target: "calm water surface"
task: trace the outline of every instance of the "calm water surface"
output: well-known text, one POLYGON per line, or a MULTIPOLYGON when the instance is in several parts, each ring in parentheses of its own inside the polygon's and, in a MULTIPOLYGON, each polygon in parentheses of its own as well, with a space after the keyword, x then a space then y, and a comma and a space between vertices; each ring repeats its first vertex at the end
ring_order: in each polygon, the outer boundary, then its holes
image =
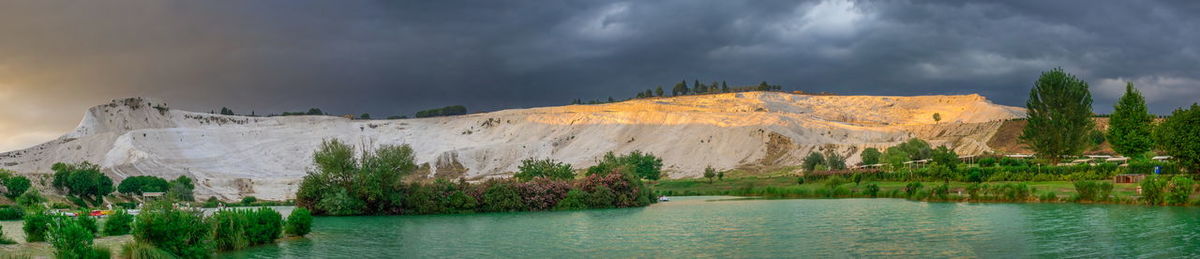
POLYGON ((811 258, 884 256, 921 258, 962 257, 1200 257, 1200 208, 1128 206, 1124 205, 927 203, 893 199, 765 200, 734 200, 710 201, 729 197, 679 197, 672 201, 643 208, 554 212, 422 216, 320 217, 315 220, 313 233, 306 239, 295 239, 220 256, 234 258, 419 258, 441 257, 472 258, 516 257, 526 258, 623 257, 664 257, 673 258, 718 257, 754 258, 763 257, 800 257, 811 258))

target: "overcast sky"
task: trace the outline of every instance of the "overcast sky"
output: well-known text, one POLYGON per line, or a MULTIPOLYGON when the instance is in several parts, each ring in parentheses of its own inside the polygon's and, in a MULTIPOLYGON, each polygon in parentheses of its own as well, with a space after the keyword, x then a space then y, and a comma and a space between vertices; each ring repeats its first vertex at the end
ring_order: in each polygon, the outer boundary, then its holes
POLYGON ((0 2, 0 151, 22 148, 52 139, 75 128, 85 108, 124 96, 160 97, 179 110, 208 111, 227 106, 239 113, 265 114, 318 107, 335 114, 368 112, 377 117, 411 113, 424 108, 462 103, 473 111, 566 104, 574 99, 627 98, 637 91, 682 80, 723 80, 737 86, 765 80, 789 90, 826 91, 847 94, 903 95, 979 93, 1001 104, 1021 106, 1039 72, 1059 66, 1092 84, 1096 112, 1107 113, 1127 80, 1143 90, 1154 113, 1164 113, 1200 99, 1200 1, 876 1, 640 1, 618 2, 588 1, 83 1, 9 0, 0 2))

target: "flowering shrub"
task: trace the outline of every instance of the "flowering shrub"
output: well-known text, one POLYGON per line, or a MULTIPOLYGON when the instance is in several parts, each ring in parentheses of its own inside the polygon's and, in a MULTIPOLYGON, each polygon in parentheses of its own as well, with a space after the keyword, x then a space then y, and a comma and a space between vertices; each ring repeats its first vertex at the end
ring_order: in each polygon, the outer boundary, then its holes
POLYGON ((520 195, 523 199, 526 207, 530 210, 536 211, 553 209, 567 194, 571 189, 571 184, 565 181, 548 179, 539 177, 529 182, 520 183, 515 186, 519 189, 520 195))

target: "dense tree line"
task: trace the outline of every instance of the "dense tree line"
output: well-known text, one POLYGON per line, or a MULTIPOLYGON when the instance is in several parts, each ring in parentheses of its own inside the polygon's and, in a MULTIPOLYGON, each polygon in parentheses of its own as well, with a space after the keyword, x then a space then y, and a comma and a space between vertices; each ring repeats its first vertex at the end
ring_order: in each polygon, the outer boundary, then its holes
POLYGON ((832 151, 822 153, 813 151, 802 161, 802 167, 808 171, 841 170, 846 169, 845 158, 842 156, 832 151))
POLYGON ((130 230, 134 237, 134 242, 126 244, 122 252, 124 258, 139 258, 135 254, 160 256, 150 258, 210 258, 214 251, 236 250, 256 245, 272 243, 284 234, 292 236, 304 236, 311 227, 312 218, 305 208, 295 208, 285 221, 279 213, 272 209, 264 207, 257 209, 227 209, 218 211, 207 217, 200 211, 177 209, 166 202, 152 204, 136 217, 136 222, 130 230))
POLYGON ((311 230, 312 216, 305 208, 295 208, 285 221, 276 210, 265 207, 254 210, 224 209, 205 217, 202 211, 181 209, 173 206, 171 200, 164 200, 150 204, 136 217, 122 210, 116 212, 105 220, 101 230, 96 219, 87 216, 69 217, 41 210, 26 218, 24 224, 27 242, 49 242, 54 249, 56 258, 109 258, 112 252, 105 247, 94 246, 94 238, 99 235, 110 236, 132 234, 135 241, 124 244, 119 254, 123 258, 210 258, 216 250, 226 251, 242 249, 250 246, 271 243, 285 234, 292 236, 304 236, 311 230))
MULTIPOLYGON (((685 80, 674 85, 671 89, 670 95, 673 96, 707 94, 758 91, 782 91, 782 86, 778 85, 772 85, 764 81, 756 85, 731 87, 724 81, 718 82, 714 81, 708 84, 702 83, 695 79, 690 88, 685 80)), ((639 98, 646 97, 662 97, 666 94, 662 87, 658 86, 653 91, 647 90, 640 92, 639 98)))
POLYGON ((460 105, 456 105, 452 106, 448 106, 439 108, 424 110, 416 112, 415 117, 418 118, 436 117, 443 116, 447 116, 462 115, 467 114, 467 107, 460 105))
POLYGON ((406 182, 402 179, 416 169, 412 149, 408 146, 382 146, 371 152, 356 153, 352 147, 337 140, 324 141, 312 157, 317 169, 305 176, 297 193, 297 206, 307 208, 317 215, 412 214, 491 212, 645 206, 655 200, 652 193, 641 179, 661 177, 661 160, 648 154, 636 152, 621 156, 609 154, 601 160, 601 165, 589 168, 586 176, 578 179, 568 165, 551 160, 524 160, 518 173, 512 179, 494 179, 479 183, 438 179, 431 182, 406 182))
POLYGON ((1027 124, 1020 139, 1030 146, 1040 158, 1054 165, 1065 158, 1079 155, 1084 149, 1108 141, 1116 153, 1144 162, 1155 148, 1171 157, 1180 166, 1192 172, 1200 173, 1200 106, 1194 104, 1189 109, 1179 108, 1157 125, 1153 124, 1155 116, 1150 114, 1143 96, 1131 83, 1127 83, 1125 92, 1114 106, 1114 111, 1109 117, 1110 126, 1107 132, 1095 131, 1092 108, 1092 99, 1087 83, 1057 68, 1041 75, 1035 83, 1027 103, 1027 124))
POLYGON ((55 163, 51 169, 55 172, 53 177, 52 186, 59 189, 70 195, 91 199, 94 201, 99 201, 105 196, 113 192, 113 183, 112 179, 102 173, 97 165, 86 162, 75 164, 55 163))
POLYGON ((166 179, 153 176, 133 176, 125 179, 118 185, 117 190, 118 192, 126 194, 134 194, 141 195, 146 192, 167 192, 171 185, 166 179))
MULTIPOLYGON (((320 109, 318 108, 311 108, 307 111, 295 112, 284 112, 278 116, 294 116, 315 115, 328 115, 320 109)), ((277 115, 268 115, 271 116, 275 116, 277 115)))
MULTIPOLYGON (((782 86, 769 84, 765 81, 755 85, 730 87, 725 81, 714 81, 707 84, 694 80, 690 87, 685 79, 675 84, 668 93, 663 86, 657 86, 653 88, 636 92, 633 98, 645 98, 656 97, 675 96, 726 93, 740 92, 761 91, 782 91, 782 86)), ((581 99, 576 99, 572 100, 571 104, 599 104, 610 103, 620 101, 608 96, 607 101, 603 100, 597 100, 585 101, 581 99)))

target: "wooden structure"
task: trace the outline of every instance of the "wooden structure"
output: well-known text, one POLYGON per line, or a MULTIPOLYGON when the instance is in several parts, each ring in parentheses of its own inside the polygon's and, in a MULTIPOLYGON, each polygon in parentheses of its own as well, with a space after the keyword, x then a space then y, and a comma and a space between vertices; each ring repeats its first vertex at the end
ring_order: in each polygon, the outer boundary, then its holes
POLYGON ((1138 174, 1122 174, 1114 176, 1114 183, 1137 183, 1144 179, 1146 175, 1138 174))

